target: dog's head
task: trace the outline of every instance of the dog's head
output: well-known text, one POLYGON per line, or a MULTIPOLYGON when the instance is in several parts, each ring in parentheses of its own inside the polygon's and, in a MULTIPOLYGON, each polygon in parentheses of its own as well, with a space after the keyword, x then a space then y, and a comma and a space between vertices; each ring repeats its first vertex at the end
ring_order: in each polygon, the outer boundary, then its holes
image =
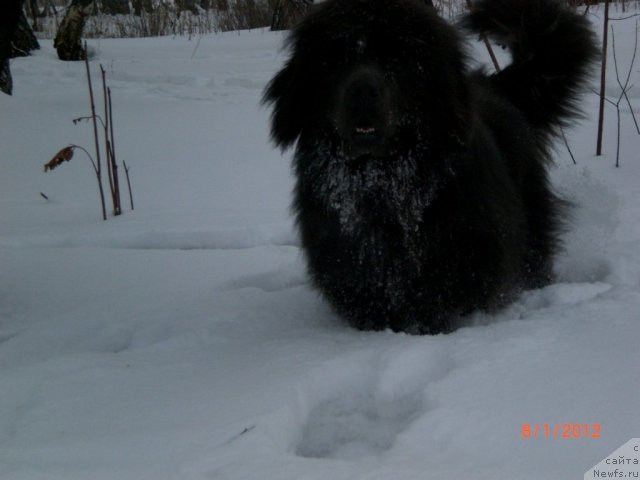
POLYGON ((357 160, 397 155, 399 145, 405 147, 417 140, 423 145, 431 143, 443 148, 451 141, 459 142, 465 128, 465 119, 460 113, 468 100, 464 76, 465 61, 456 30, 438 17, 434 9, 424 0, 329 0, 322 3, 293 30, 288 39, 290 58, 268 85, 264 95, 264 102, 273 104, 271 134, 275 143, 283 149, 290 147, 301 136, 313 141, 314 135, 332 133, 346 159, 357 160))

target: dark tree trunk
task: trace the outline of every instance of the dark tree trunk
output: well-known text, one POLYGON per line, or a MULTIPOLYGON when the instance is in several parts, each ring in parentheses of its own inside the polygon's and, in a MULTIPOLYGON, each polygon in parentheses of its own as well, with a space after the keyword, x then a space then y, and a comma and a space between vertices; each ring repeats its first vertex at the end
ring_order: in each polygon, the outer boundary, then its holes
POLYGON ((13 84, 8 59, 4 59, 0 64, 0 91, 8 95, 12 95, 13 84))
POLYGON ((271 30, 275 31, 288 29, 295 25, 300 18, 306 13, 313 2, 312 0, 275 0, 272 19, 271 30))
POLYGON ((52 5, 51 0, 44 0, 44 7, 43 7, 41 16, 46 17, 52 15, 56 16, 56 22, 57 20, 57 11, 55 7, 55 5, 52 5))
POLYGON ((178 13, 181 11, 189 11, 195 14, 199 14, 196 4, 196 0, 175 0, 175 2, 178 13))
POLYGON ((102 0, 101 5, 101 12, 110 15, 114 15, 123 14, 125 15, 130 13, 128 0, 102 0))
POLYGON ((66 14, 59 27, 54 41, 54 45, 61 60, 70 61, 78 61, 83 59, 84 51, 81 42, 81 38, 88 10, 92 3, 92 0, 73 0, 68 9, 66 14))
POLYGON ((229 5, 228 0, 213 0, 214 2, 215 7, 214 8, 219 11, 228 11, 229 7, 229 5))
POLYGON ((11 44, 11 57, 28 56, 32 50, 36 50, 40 48, 38 41, 34 34, 25 14, 21 12, 18 23, 13 36, 11 44))
POLYGON ((11 95, 13 86, 9 63, 9 59, 11 55, 11 44, 22 10, 22 6, 23 0, 5 0, 3 5, 0 9, 0 91, 5 93, 11 95))
POLYGON ((27 13, 31 16, 32 23, 32 27, 33 31, 38 31, 39 29, 38 19, 40 15, 40 10, 38 4, 38 0, 27 0, 25 5, 27 9, 27 13))
POLYGON ((150 13, 153 9, 152 0, 132 0, 133 10, 134 8, 134 14, 139 16, 143 13, 150 13))

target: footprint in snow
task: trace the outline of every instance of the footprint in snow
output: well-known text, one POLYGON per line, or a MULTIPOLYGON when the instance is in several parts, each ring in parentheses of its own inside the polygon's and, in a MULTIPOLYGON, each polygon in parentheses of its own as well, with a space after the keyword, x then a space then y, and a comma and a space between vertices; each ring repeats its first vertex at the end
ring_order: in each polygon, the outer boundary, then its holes
POLYGON ((351 459, 382 454, 392 448, 397 437, 428 410, 425 391, 429 384, 442 378, 451 370, 449 358, 442 349, 427 340, 408 340, 417 345, 407 348, 406 342, 399 348, 392 348, 385 351, 357 355, 335 360, 318 370, 301 393, 302 410, 305 411, 297 442, 294 446, 295 454, 301 457, 351 459))

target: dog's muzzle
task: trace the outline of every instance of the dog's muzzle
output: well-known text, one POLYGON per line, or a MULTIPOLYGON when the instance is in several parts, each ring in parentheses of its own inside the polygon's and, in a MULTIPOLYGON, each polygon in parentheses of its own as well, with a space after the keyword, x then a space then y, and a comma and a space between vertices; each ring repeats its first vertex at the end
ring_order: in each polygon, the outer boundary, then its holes
POLYGON ((376 157, 384 156, 387 152, 388 141, 394 131, 393 118, 393 87, 382 71, 378 68, 366 65, 359 67, 351 71, 341 83, 338 93, 333 114, 338 133, 343 142, 345 155, 351 159, 362 159, 369 156, 376 157))

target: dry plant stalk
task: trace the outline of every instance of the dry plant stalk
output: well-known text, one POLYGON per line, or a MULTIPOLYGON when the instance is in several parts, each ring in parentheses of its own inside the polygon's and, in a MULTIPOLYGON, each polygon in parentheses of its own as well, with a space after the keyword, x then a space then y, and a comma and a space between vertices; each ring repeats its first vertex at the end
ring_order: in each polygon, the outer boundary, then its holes
POLYGON ((88 52, 86 42, 84 48, 84 60, 87 76, 91 110, 91 117, 93 125, 94 136, 96 157, 96 161, 94 165, 98 181, 101 201, 102 208, 103 220, 107 220, 106 210, 105 206, 103 186, 102 185, 100 152, 98 136, 97 122, 97 118, 93 93, 90 70, 88 59, 88 52))
POLYGON ((129 174, 129 168, 124 160, 123 159, 123 164, 125 171, 128 188, 130 201, 130 206, 131 210, 134 210, 134 205, 131 186, 129 174))
POLYGON ((106 72, 101 64, 100 67, 102 79, 104 105, 104 120, 101 120, 104 130, 107 170, 110 189, 111 193, 114 217, 121 214, 121 205, 117 161, 116 163, 113 129, 113 119, 112 110, 111 91, 106 85, 106 72))
MULTIPOLYGON (((61 149, 44 167, 45 172, 54 169, 66 161, 70 161, 73 157, 75 148, 82 150, 90 160, 97 179, 102 210, 103 220, 107 220, 103 186, 102 181, 102 170, 98 126, 98 122, 102 125, 104 132, 104 141, 110 190, 112 196, 114 217, 121 214, 120 190, 118 180, 118 172, 114 144, 113 118, 111 92, 106 85, 106 73, 101 64, 102 81, 104 100, 104 118, 96 113, 90 70, 87 53, 87 47, 85 43, 84 50, 84 60, 88 85, 91 115, 73 119, 74 124, 84 121, 91 121, 93 127, 95 151, 95 159, 85 148, 74 144, 61 149)), ((131 204, 133 210, 133 202, 129 180, 128 169, 125 164, 131 204)))

